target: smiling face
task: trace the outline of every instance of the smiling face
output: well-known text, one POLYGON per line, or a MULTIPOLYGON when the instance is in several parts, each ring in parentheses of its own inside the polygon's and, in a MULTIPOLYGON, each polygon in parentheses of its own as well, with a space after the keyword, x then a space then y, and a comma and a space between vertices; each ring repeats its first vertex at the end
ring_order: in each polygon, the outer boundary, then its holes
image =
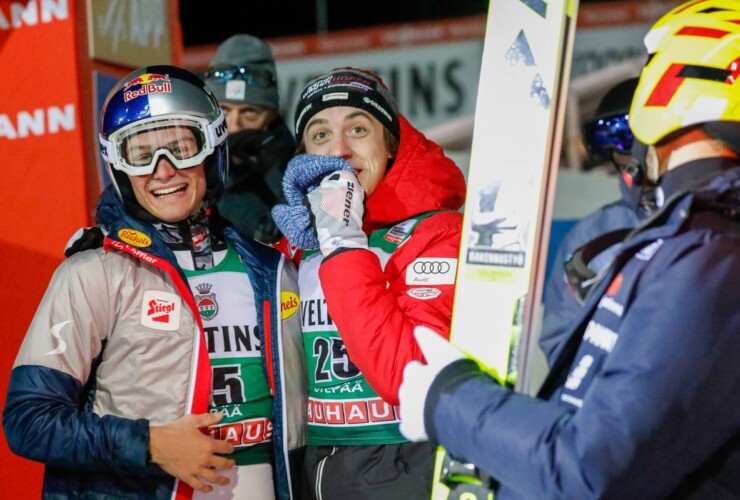
POLYGON ((352 167, 367 195, 369 197, 381 181, 386 172, 388 160, 391 156, 384 137, 384 127, 378 120, 368 113, 358 108, 341 106, 328 108, 319 112, 310 119, 304 131, 303 137, 305 153, 340 157, 348 161, 352 167))
MULTIPOLYGON (((172 223, 181 221, 200 210, 206 190, 206 182, 204 164, 182 170, 176 169, 165 155, 159 155, 154 173, 147 175, 129 176, 136 200, 148 212, 163 221, 172 223)), ((177 156, 184 149, 197 147, 195 137, 189 129, 182 127, 171 127, 166 129, 144 132, 129 139, 126 145, 127 152, 130 156, 138 158, 143 162, 159 149, 167 148, 177 156)))

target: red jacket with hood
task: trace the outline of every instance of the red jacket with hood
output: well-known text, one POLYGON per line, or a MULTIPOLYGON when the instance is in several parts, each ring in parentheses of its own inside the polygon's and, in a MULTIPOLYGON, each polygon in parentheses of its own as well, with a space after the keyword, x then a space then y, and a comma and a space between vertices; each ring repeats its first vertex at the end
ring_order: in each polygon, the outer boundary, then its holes
POLYGON ((398 405, 397 393, 406 364, 412 360, 424 360, 413 336, 414 326, 425 325, 448 338, 454 297, 454 284, 432 285, 442 293, 434 298, 420 299, 406 293, 420 285, 406 285, 406 270, 417 258, 458 258, 462 226, 462 214, 458 211, 464 202, 465 181, 462 173, 452 160, 444 156, 442 149, 410 125, 408 121, 400 116, 401 138, 398 153, 392 165, 373 193, 366 201, 363 229, 368 234, 376 230, 431 211, 442 211, 422 220, 417 226, 409 239, 394 252, 383 270, 376 254, 369 250, 355 249, 336 253, 322 263, 319 274, 329 313, 340 333, 350 357, 376 392, 390 404, 398 405))

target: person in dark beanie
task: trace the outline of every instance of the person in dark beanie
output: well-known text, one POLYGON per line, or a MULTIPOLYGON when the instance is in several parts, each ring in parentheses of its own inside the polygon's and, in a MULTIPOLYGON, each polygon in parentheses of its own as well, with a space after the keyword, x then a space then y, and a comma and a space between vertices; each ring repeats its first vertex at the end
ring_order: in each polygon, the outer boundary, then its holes
POLYGON ((288 204, 273 208, 274 219, 291 244, 299 248, 299 284, 304 345, 307 354, 309 395, 306 455, 304 465, 304 495, 313 499, 381 498, 385 500, 429 500, 436 447, 407 441, 400 433, 397 394, 403 367, 409 361, 423 359, 413 336, 414 325, 432 322, 446 338, 449 333, 462 223, 461 209, 465 190, 463 174, 438 145, 426 139, 398 111, 395 101, 378 76, 356 68, 337 68, 313 80, 302 90, 294 120, 299 154, 289 163, 283 185, 288 204))
POLYGON ((281 186, 282 179, 287 163, 295 152, 295 141, 279 112, 279 101, 275 63, 269 46, 259 38, 246 34, 238 34, 229 38, 219 46, 205 76, 206 83, 213 92, 225 114, 228 131, 228 144, 231 166, 224 193, 218 204, 219 212, 243 234, 266 243, 273 243, 279 239, 280 234, 270 215, 271 207, 284 201, 281 186))

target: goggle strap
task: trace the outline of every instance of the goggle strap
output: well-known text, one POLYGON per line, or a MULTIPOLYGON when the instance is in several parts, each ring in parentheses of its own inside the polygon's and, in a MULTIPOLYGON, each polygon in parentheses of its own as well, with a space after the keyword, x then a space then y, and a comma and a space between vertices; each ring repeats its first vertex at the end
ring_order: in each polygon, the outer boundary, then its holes
POLYGON ((222 143, 226 140, 228 134, 223 111, 220 111, 218 118, 208 125, 206 129, 208 134, 209 142, 212 146, 214 148, 222 143))
POLYGON ((113 155, 112 146, 111 142, 107 140, 100 134, 99 135, 100 152, 103 158, 107 162, 112 162, 113 155))

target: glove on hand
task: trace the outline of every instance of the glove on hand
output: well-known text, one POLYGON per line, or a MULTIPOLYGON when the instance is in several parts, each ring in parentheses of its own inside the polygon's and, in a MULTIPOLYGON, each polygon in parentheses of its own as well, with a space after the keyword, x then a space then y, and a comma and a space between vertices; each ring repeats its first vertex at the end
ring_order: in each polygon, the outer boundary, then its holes
POLYGON ((96 226, 83 228, 77 230, 68 241, 65 247, 64 252, 65 257, 70 257, 76 253, 85 250, 94 249, 102 247, 105 235, 101 228, 96 226))
POLYGON ((351 166, 347 161, 341 158, 329 156, 302 154, 294 157, 288 164, 283 179, 283 191, 288 205, 279 204, 274 206, 272 210, 272 216, 278 228, 287 237, 291 244, 302 249, 319 248, 319 242, 313 229, 308 209, 303 202, 305 195, 319 186, 321 179, 329 173, 341 170, 351 171, 351 166))
POLYGON ((327 256, 339 248, 368 248, 368 241, 367 236, 362 229, 365 193, 353 171, 338 171, 327 175, 321 182, 318 188, 308 193, 307 198, 307 203, 310 207, 322 255, 327 256))
POLYGON ((304 205, 296 206, 278 204, 272 208, 271 213, 276 225, 282 234, 286 236, 291 245, 293 245, 300 249, 311 249, 319 247, 319 243, 312 226, 308 209, 304 205))
POLYGON ((427 361, 426 365, 416 361, 412 361, 407 364, 403 373, 403 380, 398 393, 401 417, 400 430, 403 435, 411 441, 421 441, 428 440, 424 416, 426 398, 433 381, 440 372, 449 364, 466 357, 462 352, 433 330, 423 326, 417 326, 414 330, 414 335, 419 346, 427 361))
POLYGON ((351 165, 344 159, 332 156, 303 154, 294 157, 288 164, 283 179, 283 190, 287 203, 292 206, 302 206, 304 197, 310 192, 318 188, 323 178, 330 173, 341 170, 352 171, 351 165))

